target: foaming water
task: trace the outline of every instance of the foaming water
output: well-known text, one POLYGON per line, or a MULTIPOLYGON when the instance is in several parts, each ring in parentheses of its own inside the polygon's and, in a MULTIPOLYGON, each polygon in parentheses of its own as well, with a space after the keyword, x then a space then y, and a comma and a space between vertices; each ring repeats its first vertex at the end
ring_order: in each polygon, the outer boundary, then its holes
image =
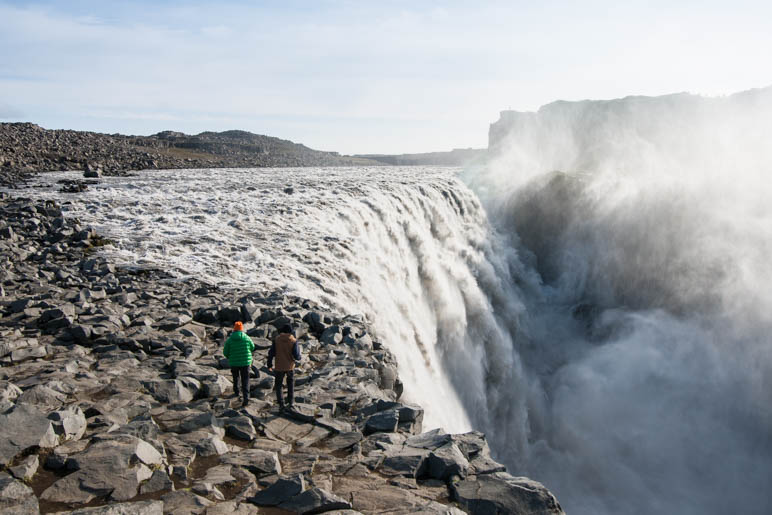
MULTIPOLYGON (((491 392, 522 375, 509 332, 499 330, 492 302, 507 309, 501 315, 513 325, 523 311, 517 296, 500 292, 511 289, 510 250, 494 247, 489 225, 476 197, 455 176, 455 172, 428 168, 316 169, 285 169, 183 170, 143 173, 129 178, 105 178, 78 197, 42 190, 42 194, 74 201, 66 206, 68 215, 94 227, 117 243, 105 249, 119 264, 163 266, 180 275, 192 275, 213 284, 269 290, 282 289, 320 302, 341 312, 364 314, 379 337, 396 353, 407 398, 418 402, 426 409, 425 426, 461 432, 498 418, 493 412, 511 409, 490 399, 491 392)), ((58 173, 40 177, 50 184, 75 174, 58 173)), ((502 441, 524 439, 502 427, 502 441)))

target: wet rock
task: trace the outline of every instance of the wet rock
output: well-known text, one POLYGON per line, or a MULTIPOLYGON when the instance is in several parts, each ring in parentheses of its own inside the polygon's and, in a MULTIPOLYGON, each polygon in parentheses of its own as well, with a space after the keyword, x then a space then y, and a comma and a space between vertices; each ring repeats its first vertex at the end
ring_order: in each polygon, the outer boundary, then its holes
POLYGON ((4 473, 0 473, 0 513, 11 515, 22 515, 35 514, 39 513, 38 501, 34 494, 33 490, 22 482, 11 477, 4 473))
POLYGON ((57 445, 58 439, 51 421, 47 419, 46 415, 33 406, 25 404, 18 404, 0 415, 0 464, 6 466, 19 454, 33 447, 52 448, 57 445))
POLYGON ((97 164, 87 163, 84 166, 84 172, 83 174, 84 178, 101 178, 103 173, 101 166, 97 164))
POLYGON ((527 478, 515 477, 502 472, 477 476, 471 476, 464 480, 453 483, 451 487, 454 500, 458 502, 471 515, 495 513, 522 513, 551 515, 564 513, 556 499, 542 484, 527 478))
POLYGON ((280 478, 266 489, 260 491, 248 501, 259 506, 277 506, 300 494, 305 489, 305 482, 302 475, 297 475, 289 478, 280 478))

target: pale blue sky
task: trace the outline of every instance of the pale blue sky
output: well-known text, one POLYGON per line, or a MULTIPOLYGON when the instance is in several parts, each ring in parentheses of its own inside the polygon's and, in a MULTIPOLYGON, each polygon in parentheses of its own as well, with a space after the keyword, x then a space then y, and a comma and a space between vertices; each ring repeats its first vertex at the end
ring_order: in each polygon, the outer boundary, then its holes
POLYGON ((615 98, 633 94, 656 95, 682 91, 718 95, 772 84, 772 8, 770 2, 624 2, 490 1, 486 2, 354 1, 188 2, 0 1, 0 119, 32 121, 46 127, 143 134, 167 129, 195 133, 205 130, 242 129, 301 142, 313 148, 351 153, 402 153, 486 146, 488 126, 502 109, 533 110, 556 99, 615 98))

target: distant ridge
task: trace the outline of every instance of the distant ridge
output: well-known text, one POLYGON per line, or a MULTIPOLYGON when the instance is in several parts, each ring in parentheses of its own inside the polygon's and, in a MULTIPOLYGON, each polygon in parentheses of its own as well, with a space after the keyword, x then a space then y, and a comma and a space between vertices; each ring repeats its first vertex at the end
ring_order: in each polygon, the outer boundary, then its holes
POLYGON ((363 158, 378 161, 385 164, 400 166, 463 166, 475 161, 483 159, 487 154, 487 149, 478 149, 469 148, 465 149, 455 149, 451 151, 393 155, 379 154, 363 154, 355 155, 355 157, 363 158))
POLYGON ((317 151, 295 142, 238 130, 219 132, 203 132, 197 135, 187 135, 180 132, 165 131, 149 136, 132 136, 69 130, 48 130, 31 123, 0 123, 0 170, 4 177, 28 173, 62 170, 81 170, 87 165, 101 167, 106 174, 147 169, 249 167, 342 166, 365 165, 382 165, 382 162, 356 157, 342 156, 335 152, 317 151))

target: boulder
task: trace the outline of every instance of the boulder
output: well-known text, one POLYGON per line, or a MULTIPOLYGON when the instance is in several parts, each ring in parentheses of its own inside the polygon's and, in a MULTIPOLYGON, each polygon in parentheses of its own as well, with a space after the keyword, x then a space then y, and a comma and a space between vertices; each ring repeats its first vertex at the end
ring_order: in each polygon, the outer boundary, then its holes
POLYGON ((4 473, 0 473, 0 513, 8 515, 21 515, 38 514, 39 510, 38 501, 32 489, 21 481, 15 479, 4 473))
POLYGON ((35 407, 27 404, 18 404, 0 415, 0 464, 6 466, 19 454, 33 447, 52 448, 58 444, 58 438, 55 432, 52 421, 44 414, 35 407))
POLYGON ((415 478, 424 476, 426 472, 426 453, 416 452, 406 454, 399 454, 386 457, 381 465, 378 469, 379 472, 387 476, 403 476, 415 478))
POLYGON ((405 441, 405 445, 418 448, 423 448, 433 450, 438 448, 452 441, 452 435, 448 434, 441 428, 437 428, 430 431, 413 436, 409 438, 405 441))
POLYGON ((181 514, 203 514, 209 506, 214 504, 206 498, 189 491, 181 490, 169 493, 161 497, 161 501, 163 501, 163 509, 164 513, 181 514))
POLYGON ((450 442, 430 452, 428 459, 428 474, 430 478, 444 480, 448 480, 453 476, 466 477, 469 472, 470 464, 464 455, 455 443, 450 442))
POLYGON ((301 474, 291 477, 282 477, 265 489, 260 491, 254 496, 248 499, 248 501, 259 506, 277 506, 300 494, 305 489, 305 481, 301 474))
POLYGON ((295 513, 312 514, 327 512, 335 510, 346 510, 351 508, 351 504, 347 501, 327 491, 320 488, 315 487, 309 489, 282 503, 277 506, 281 509, 295 513))
POLYGON ((225 419, 224 423, 226 432, 227 435, 240 440, 251 441, 257 437, 257 433, 249 417, 243 416, 239 416, 225 419))
POLYGON ((356 431, 351 432, 345 432, 338 434, 324 442, 327 448, 334 450, 340 450, 349 448, 361 441, 363 437, 362 433, 356 431))
POLYGON ((190 433, 194 431, 203 430, 210 434, 222 437, 225 435, 225 431, 223 421, 210 412, 201 413, 192 412, 194 413, 186 417, 176 426, 171 428, 171 431, 179 433, 190 433))
POLYGON ((248 470, 258 477, 282 474, 282 469, 276 452, 260 449, 241 449, 236 453, 223 455, 220 463, 241 467, 248 470))
POLYGON ((178 379, 168 380, 143 381, 144 388, 158 401, 169 404, 184 403, 191 402, 198 391, 195 387, 195 383, 187 382, 192 388, 187 387, 185 383, 178 379))
POLYGON ((86 178, 102 178, 103 171, 100 165, 93 163, 85 163, 83 177, 86 178))
POLYGON ((556 498, 542 484, 524 477, 514 477, 507 473, 499 472, 498 473, 474 476, 451 484, 452 499, 460 504, 462 508, 472 515, 496 513, 525 513, 537 515, 558 515, 564 513, 556 498))
POLYGON ((68 408, 50 413, 47 417, 54 422, 54 429, 57 434, 61 436, 62 441, 77 440, 81 438, 85 432, 87 427, 87 423, 86 418, 82 410, 77 406, 70 406, 68 408))
POLYGON ((325 345, 337 345, 342 341, 343 337, 340 326, 334 325, 326 328, 322 333, 319 338, 320 342, 325 345))
POLYGON ((16 466, 9 469, 12 475, 18 479, 25 481, 29 480, 34 476, 38 469, 39 465, 39 459, 37 455, 32 455, 27 457, 16 466))
POLYGON ((198 441, 195 447, 196 453, 198 456, 205 457, 224 454, 228 452, 228 446, 219 436, 210 434, 198 441))
POLYGON ((368 418, 365 427, 365 434, 369 434, 377 432, 395 432, 399 423, 399 413, 395 408, 377 413, 368 418))
POLYGON ((12 383, 7 381, 0 380, 0 400, 9 401, 15 401, 19 395, 21 395, 22 391, 19 387, 12 383))
POLYGON ((221 322, 227 324, 232 324, 238 321, 245 321, 242 312, 242 307, 237 305, 228 306, 222 307, 217 311, 217 319, 221 322))
POLYGON ((180 314, 167 317, 158 322, 157 325, 158 328, 164 331, 173 331, 187 324, 192 320, 191 316, 184 314, 180 314))
POLYGON ((149 480, 142 484, 140 488, 140 494, 144 495, 158 492, 169 491, 175 490, 173 482, 165 470, 157 469, 153 473, 149 480))
POLYGON ((76 471, 58 480, 41 494, 40 498, 47 501, 75 504, 85 504, 98 497, 106 497, 115 501, 126 501, 136 496, 139 492, 140 484, 152 476, 151 467, 162 465, 163 459, 159 452, 147 442, 132 436, 118 435, 110 439, 98 440, 85 450, 68 457, 66 467, 76 471))

